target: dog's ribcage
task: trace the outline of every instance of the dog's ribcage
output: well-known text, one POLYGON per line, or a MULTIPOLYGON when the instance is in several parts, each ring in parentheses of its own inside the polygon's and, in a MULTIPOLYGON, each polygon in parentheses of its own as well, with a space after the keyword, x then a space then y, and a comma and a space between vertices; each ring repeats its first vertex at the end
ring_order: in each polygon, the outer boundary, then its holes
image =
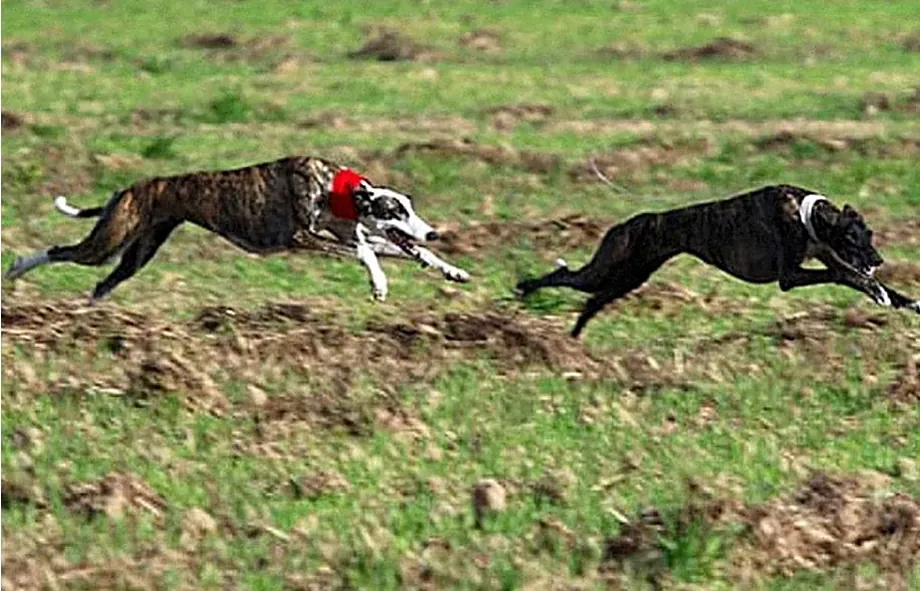
POLYGON ((329 163, 315 158, 288 158, 273 162, 227 171, 197 173, 168 178, 152 179, 135 185, 132 189, 138 195, 148 194, 156 196, 146 203, 150 216, 171 216, 197 224, 222 236, 241 247, 255 252, 276 250, 291 247, 298 232, 308 229, 315 221, 320 202, 335 170, 329 163))

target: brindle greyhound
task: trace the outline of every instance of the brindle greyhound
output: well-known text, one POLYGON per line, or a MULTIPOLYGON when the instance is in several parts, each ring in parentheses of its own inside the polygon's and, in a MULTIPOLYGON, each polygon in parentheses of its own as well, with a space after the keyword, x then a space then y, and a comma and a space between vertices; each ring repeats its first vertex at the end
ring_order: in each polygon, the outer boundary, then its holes
POLYGON ((608 230, 592 260, 574 272, 561 260, 556 270, 542 277, 522 281, 516 286, 523 297, 541 288, 563 286, 593 294, 586 304, 571 333, 576 338, 588 323, 605 305, 642 285, 665 261, 681 253, 688 253, 742 280, 753 283, 771 283, 777 281, 783 291, 803 286, 830 283, 847 286, 867 294, 881 305, 920 311, 920 303, 896 292, 873 278, 873 271, 884 262, 871 243, 872 233, 859 213, 847 204, 840 210, 820 194, 797 186, 779 185, 761 188, 723 200, 699 204, 655 214, 642 213, 608 230), (802 262, 816 257, 827 269, 803 269, 802 262))
POLYGON ((69 262, 96 267, 121 253, 120 263, 93 291, 92 302, 104 297, 150 261, 175 228, 187 220, 219 235, 248 252, 267 254, 301 247, 357 257, 368 270, 375 299, 383 301, 387 294, 387 281, 376 255, 407 258, 438 269, 448 280, 464 282, 470 278, 466 272, 441 260, 427 249, 415 243, 437 239, 438 233, 415 213, 409 196, 385 187, 374 185, 361 175, 320 158, 291 157, 229 171, 203 172, 144 180, 115 193, 104 206, 81 210, 69 205, 64 197, 54 199, 58 211, 76 218, 101 217, 88 236, 73 246, 56 246, 15 260, 5 276, 12 280, 45 263, 69 262))

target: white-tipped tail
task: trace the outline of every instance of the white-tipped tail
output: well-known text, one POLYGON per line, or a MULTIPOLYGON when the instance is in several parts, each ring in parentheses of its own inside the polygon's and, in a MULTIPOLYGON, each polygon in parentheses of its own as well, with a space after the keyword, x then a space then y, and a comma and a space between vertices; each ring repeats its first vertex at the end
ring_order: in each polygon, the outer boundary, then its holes
POLYGON ((66 215, 73 217, 79 217, 81 210, 68 204, 66 197, 62 196, 58 196, 54 198, 54 203, 57 210, 66 215))

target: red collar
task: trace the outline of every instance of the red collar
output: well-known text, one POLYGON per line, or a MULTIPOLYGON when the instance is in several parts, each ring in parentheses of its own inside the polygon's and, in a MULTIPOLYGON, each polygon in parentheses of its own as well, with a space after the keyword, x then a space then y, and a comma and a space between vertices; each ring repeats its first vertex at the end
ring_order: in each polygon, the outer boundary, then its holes
POLYGON ((358 212, 354 194, 355 189, 360 185, 361 181, 365 181, 368 179, 348 168, 342 168, 335 175, 332 180, 329 201, 329 208, 331 212, 335 217, 354 221, 358 220, 358 212))

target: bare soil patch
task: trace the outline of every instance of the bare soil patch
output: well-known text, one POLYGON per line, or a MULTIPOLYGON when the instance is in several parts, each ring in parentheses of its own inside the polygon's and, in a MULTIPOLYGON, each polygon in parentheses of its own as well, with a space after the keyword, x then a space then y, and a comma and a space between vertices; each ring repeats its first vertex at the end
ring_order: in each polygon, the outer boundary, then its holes
POLYGON ((430 48, 417 42, 404 34, 394 30, 385 28, 368 31, 368 37, 363 46, 357 50, 347 53, 348 57, 355 59, 364 59, 382 61, 406 61, 432 59, 436 57, 430 48))
POLYGON ((920 216, 915 217, 911 216, 904 219, 889 221, 883 224, 871 224, 874 231, 874 238, 876 243, 881 246, 889 244, 894 244, 914 246, 920 245, 920 216))
POLYGON ((919 30, 907 35, 902 41, 901 45, 904 50, 908 52, 920 52, 920 30, 919 30))
POLYGON ((614 179, 628 172, 659 166, 687 166, 699 157, 713 154, 716 148, 715 144, 704 138, 667 143, 652 141, 646 141, 603 154, 596 155, 585 162, 579 163, 569 169, 568 176, 575 183, 602 182, 597 173, 599 171, 608 178, 614 179))
POLYGON ((555 113, 555 109, 550 105, 521 103, 486 108, 482 111, 490 118, 490 125, 497 130, 505 131, 510 130, 523 123, 536 124, 544 123, 555 113))
POLYGON ((908 407, 920 407, 920 353, 910 357, 906 364, 901 367, 899 375, 890 383, 886 389, 886 393, 891 401, 896 404, 908 407))
POLYGON ((274 67, 288 59, 294 59, 290 52, 290 39, 287 35, 259 36, 243 39, 233 34, 232 33, 208 33, 188 35, 179 40, 180 47, 205 51, 210 58, 218 62, 227 63, 249 62, 254 63, 269 61, 269 67, 274 67))
POLYGON ((633 518, 623 518, 623 526, 618 535, 606 538, 599 573, 605 579, 615 579, 624 572, 643 573, 655 588, 659 587, 662 578, 667 575, 669 547, 678 540, 701 545, 709 543, 722 533, 723 526, 738 519, 740 505, 736 502, 694 489, 691 485, 690 498, 686 504, 670 508, 645 507, 633 518))
POLYGON ((752 59, 759 53, 753 44, 741 40, 728 37, 719 37, 703 45, 692 47, 682 48, 662 54, 663 59, 668 60, 694 61, 718 59, 740 61, 752 59))
POLYGON ((24 116, 11 111, 3 110, 2 113, 2 132, 9 132, 17 130, 26 124, 24 116))
POLYGON ((460 46, 479 52, 490 54, 497 54, 503 51, 501 36, 498 32, 487 29, 477 29, 463 34, 457 39, 460 46))
POLYGON ((907 574, 920 555, 920 502, 904 493, 893 494, 876 491, 866 481, 853 477, 838 477, 820 473, 812 476, 800 489, 761 505, 749 506, 745 513, 745 522, 750 529, 750 550, 739 553, 740 558, 762 572, 790 575, 801 569, 826 569, 845 563, 873 561, 885 572, 907 574))
POLYGON ((870 92, 865 94, 861 100, 860 104, 862 112, 869 116, 873 116, 881 112, 896 112, 910 114, 920 114, 920 87, 911 93, 906 95, 880 92, 870 92))
POLYGON ((208 33, 204 34, 199 34, 189 35, 182 38, 180 43, 182 47, 197 49, 228 49, 238 47, 240 43, 236 36, 226 33, 208 33))
POLYGON ((165 500, 140 478, 132 474, 111 473, 93 482, 71 485, 64 491, 63 502, 67 509, 90 519, 102 515, 112 518, 119 518, 128 516, 135 517, 145 514, 160 522, 164 520, 167 507, 165 500))
POLYGON ((913 284, 920 283, 920 264, 906 261, 887 262, 877 271, 877 277, 880 281, 907 284, 913 284))
POLYGON ((523 239, 532 242, 537 249, 550 251, 571 250, 597 246, 601 236, 614 222, 610 220, 597 221, 581 214, 575 214, 561 218, 528 222, 475 222, 462 226, 458 224, 445 224, 439 249, 448 254, 462 254, 478 256, 485 256, 492 252, 509 246, 523 239))
POLYGON ((920 156, 920 140, 915 137, 886 138, 872 137, 857 137, 845 135, 828 135, 790 130, 783 130, 776 133, 762 136, 753 142, 753 147, 761 151, 789 152, 796 146, 806 143, 812 144, 826 153, 854 153, 863 156, 870 156, 877 157, 882 156, 905 157, 920 156))
POLYGON ((221 414, 233 409, 216 385, 221 379, 238 378, 257 384, 292 371, 302 372, 309 382, 302 391, 267 398, 242 410, 272 416, 312 417, 318 425, 341 426, 361 434, 377 426, 411 430, 416 422, 393 400, 394 376, 407 381, 429 380, 461 359, 489 358, 504 372, 538 366, 596 376, 600 365, 575 341, 568 338, 561 322, 514 312, 490 310, 475 314, 417 313, 402 321, 372 322, 360 333, 351 333, 301 303, 272 303, 250 311, 224 307, 206 307, 188 323, 171 323, 161 318, 128 312, 114 306, 84 307, 74 303, 11 304, 4 298, 2 318, 6 357, 10 345, 22 345, 39 355, 84 366, 83 370, 70 372, 64 386, 47 383, 28 368, 33 361, 7 358, 3 371, 27 392, 44 393, 65 387, 71 391, 94 389, 119 395, 136 404, 150 404, 167 393, 177 393, 188 410, 221 414), (365 402, 352 395, 352 383, 359 374, 375 377, 385 386, 377 399, 365 402), (117 355, 118 362, 96 372, 86 369, 99 355, 117 355), (373 414, 373 409, 387 408, 389 420, 373 414))
MULTIPOLYGON (((755 576, 792 575, 801 570, 827 570, 841 565, 872 561, 888 576, 902 577, 910 572, 920 555, 920 503, 910 495, 877 490, 866 478, 815 473, 797 490, 774 498, 762 504, 742 504, 722 494, 692 490, 687 504, 668 509, 646 508, 633 518, 623 517, 624 524, 619 534, 606 539, 600 573, 608 578, 624 570, 644 574, 653 581, 666 574, 667 555, 672 544, 679 540, 685 544, 696 543, 698 548, 706 548, 719 539, 735 572, 745 579, 755 576), (735 523, 745 526, 740 534, 729 533, 735 523)), ((700 556, 712 560, 715 556, 700 556)))
POLYGON ((478 160, 489 164, 519 167, 527 171, 546 174, 556 169, 562 164, 559 156, 547 153, 519 150, 507 145, 490 145, 480 144, 468 138, 461 139, 436 139, 424 142, 411 142, 405 143, 396 148, 392 154, 393 158, 399 159, 411 154, 418 153, 478 160))

